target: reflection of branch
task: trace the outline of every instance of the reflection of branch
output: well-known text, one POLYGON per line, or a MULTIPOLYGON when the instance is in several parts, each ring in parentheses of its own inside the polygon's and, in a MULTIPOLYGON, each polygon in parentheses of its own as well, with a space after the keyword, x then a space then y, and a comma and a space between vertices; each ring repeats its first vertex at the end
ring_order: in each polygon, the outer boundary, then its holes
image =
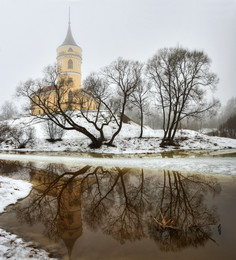
POLYGON ((197 220, 196 222, 190 225, 189 228, 190 230, 194 229, 195 231, 199 231, 206 237, 216 244, 217 244, 216 240, 215 240, 201 228, 205 227, 203 225, 201 226, 197 220))
POLYGON ((174 220, 170 219, 167 221, 166 222, 165 218, 162 213, 160 209, 160 214, 162 219, 160 223, 156 218, 152 216, 152 217, 157 223, 160 227, 160 228, 165 229, 169 229, 180 230, 180 228, 172 226, 173 225, 169 225, 169 223, 173 223, 173 221, 174 220))

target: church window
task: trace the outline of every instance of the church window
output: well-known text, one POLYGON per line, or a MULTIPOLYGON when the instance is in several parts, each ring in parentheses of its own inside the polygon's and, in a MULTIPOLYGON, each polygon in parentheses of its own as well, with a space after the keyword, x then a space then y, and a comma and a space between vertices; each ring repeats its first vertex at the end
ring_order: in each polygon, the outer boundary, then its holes
POLYGON ((70 76, 68 79, 69 84, 70 83, 74 82, 73 81, 73 80, 70 76))
POLYGON ((70 60, 68 60, 68 69, 73 69, 73 62, 70 58, 70 60))
POLYGON ((68 101, 71 102, 72 102, 73 98, 72 91, 70 90, 68 94, 68 101))
POLYGON ((73 50, 74 49, 70 48, 69 47, 68 52, 73 52, 73 50))

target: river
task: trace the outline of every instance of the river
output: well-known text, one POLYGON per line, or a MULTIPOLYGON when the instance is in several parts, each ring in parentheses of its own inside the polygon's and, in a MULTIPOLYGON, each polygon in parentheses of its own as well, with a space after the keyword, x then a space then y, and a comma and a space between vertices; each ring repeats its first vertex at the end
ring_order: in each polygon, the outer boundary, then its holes
POLYGON ((236 216, 236 174, 235 155, 194 156, 170 155, 161 156, 127 157, 117 156, 110 158, 106 156, 70 156, 37 154, 11 155, 0 155, 0 175, 29 181, 33 184, 33 188, 29 196, 16 204, 8 207, 6 212, 0 215, 0 225, 5 229, 18 235, 27 241, 33 241, 35 245, 51 252, 53 257, 60 259, 175 259, 235 259, 236 255, 235 251, 236 229, 234 224, 236 216))

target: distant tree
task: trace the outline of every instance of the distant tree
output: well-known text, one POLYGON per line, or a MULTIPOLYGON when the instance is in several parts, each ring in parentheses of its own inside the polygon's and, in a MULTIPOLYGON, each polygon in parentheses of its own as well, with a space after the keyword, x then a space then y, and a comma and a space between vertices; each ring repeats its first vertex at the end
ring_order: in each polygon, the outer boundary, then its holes
POLYGON ((11 127, 10 130, 9 137, 12 141, 16 148, 19 149, 25 148, 27 144, 33 144, 35 137, 34 129, 30 127, 23 127, 18 125, 18 126, 11 127))
POLYGON ((233 97, 229 99, 224 109, 223 116, 223 120, 225 121, 229 119, 231 117, 235 115, 236 115, 236 97, 233 97))
POLYGON ((11 144, 15 146, 15 148, 21 149, 19 148, 25 148, 27 144, 33 144, 34 140, 34 129, 30 127, 26 126, 23 127, 19 125, 11 126, 6 122, 2 122, 1 124, 0 122, 0 143, 4 143, 3 142, 11 144))
POLYGON ((134 107, 138 108, 140 116, 140 134, 139 138, 142 138, 143 134, 144 116, 145 109, 147 108, 149 100, 150 100, 148 95, 149 91, 149 86, 147 82, 143 80, 141 80, 134 92, 131 95, 130 100, 129 100, 134 107))
POLYGON ((236 114, 236 97, 231 97, 227 102, 225 106, 223 106, 219 112, 218 121, 218 126, 224 124, 228 119, 236 114))
POLYGON ((5 103, 1 106, 1 110, 0 115, 3 120, 11 119, 12 117, 17 115, 18 113, 18 111, 15 105, 10 101, 5 101, 5 103))
POLYGON ((10 128, 9 124, 6 122, 0 122, 0 143, 1 143, 7 140, 8 136, 9 136, 10 128))
POLYGON ((161 143, 162 146, 175 144, 174 140, 177 129, 181 120, 187 117, 198 117, 203 113, 207 111, 212 112, 219 106, 219 101, 214 99, 208 103, 205 97, 207 90, 211 90, 215 88, 218 82, 217 74, 210 72, 210 60, 208 56, 201 51, 190 51, 179 47, 177 48, 166 48, 162 49, 147 62, 147 75, 153 86, 158 107, 161 109, 163 116, 163 124, 164 136, 161 143))
POLYGON ((231 117, 227 119, 227 121, 220 125, 219 129, 221 137, 222 136, 233 138, 236 138, 236 112, 235 114, 231 116, 231 117))
POLYGON ((221 111, 221 115, 219 120, 220 122, 218 129, 218 135, 226 137, 235 138, 236 138, 236 97, 233 97, 229 99, 226 105, 221 111))

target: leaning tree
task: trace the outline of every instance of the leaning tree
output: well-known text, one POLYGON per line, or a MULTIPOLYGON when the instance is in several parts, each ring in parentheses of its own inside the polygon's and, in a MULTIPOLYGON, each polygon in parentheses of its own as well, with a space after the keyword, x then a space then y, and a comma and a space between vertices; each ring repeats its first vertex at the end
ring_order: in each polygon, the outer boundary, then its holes
POLYGON ((93 73, 85 81, 85 89, 75 90, 73 84, 66 74, 60 73, 60 69, 56 65, 46 67, 43 78, 39 80, 29 80, 20 84, 17 90, 18 96, 22 96, 29 99, 33 117, 48 120, 60 127, 66 130, 75 130, 87 136, 91 141, 90 148, 98 148, 103 144, 112 145, 115 138, 119 133, 122 127, 123 117, 129 97, 138 85, 140 80, 142 67, 140 63, 119 58, 100 71, 98 79, 93 73), (110 139, 106 140, 102 129, 111 122, 116 122, 116 128, 110 139), (103 109, 109 112, 104 114, 103 109), (93 108, 94 113, 90 113, 93 108), (38 113, 35 113, 35 108, 38 113))
POLYGON ((59 69, 55 64, 54 66, 48 65, 44 70, 44 74, 43 78, 38 80, 34 80, 30 79, 25 82, 21 82, 17 89, 17 95, 19 96, 26 97, 29 101, 29 105, 33 116, 40 119, 44 120, 48 120, 52 122, 61 128, 65 130, 75 130, 83 134, 88 137, 91 141, 90 148, 96 148, 100 147, 102 143, 95 133, 87 129, 83 122, 75 112, 75 110, 71 110, 71 106, 78 105, 78 101, 75 100, 75 97, 79 95, 78 92, 79 92, 83 95, 82 91, 75 91, 71 92, 71 89, 73 89, 73 84, 70 80, 66 74, 61 74, 59 69), (35 113, 34 110, 37 109, 41 113, 35 113))
POLYGON ((218 82, 218 76, 210 71, 210 67, 211 61, 205 53, 201 51, 191 51, 178 47, 176 48, 166 48, 162 49, 147 62, 147 75, 152 85, 158 108, 161 109, 163 116, 163 124, 164 136, 161 143, 161 146, 175 144, 174 140, 177 129, 181 120, 187 117, 198 117, 206 111, 211 112, 215 110, 219 104, 219 101, 213 98, 211 102, 206 99, 208 90, 213 90, 216 86, 218 82))

